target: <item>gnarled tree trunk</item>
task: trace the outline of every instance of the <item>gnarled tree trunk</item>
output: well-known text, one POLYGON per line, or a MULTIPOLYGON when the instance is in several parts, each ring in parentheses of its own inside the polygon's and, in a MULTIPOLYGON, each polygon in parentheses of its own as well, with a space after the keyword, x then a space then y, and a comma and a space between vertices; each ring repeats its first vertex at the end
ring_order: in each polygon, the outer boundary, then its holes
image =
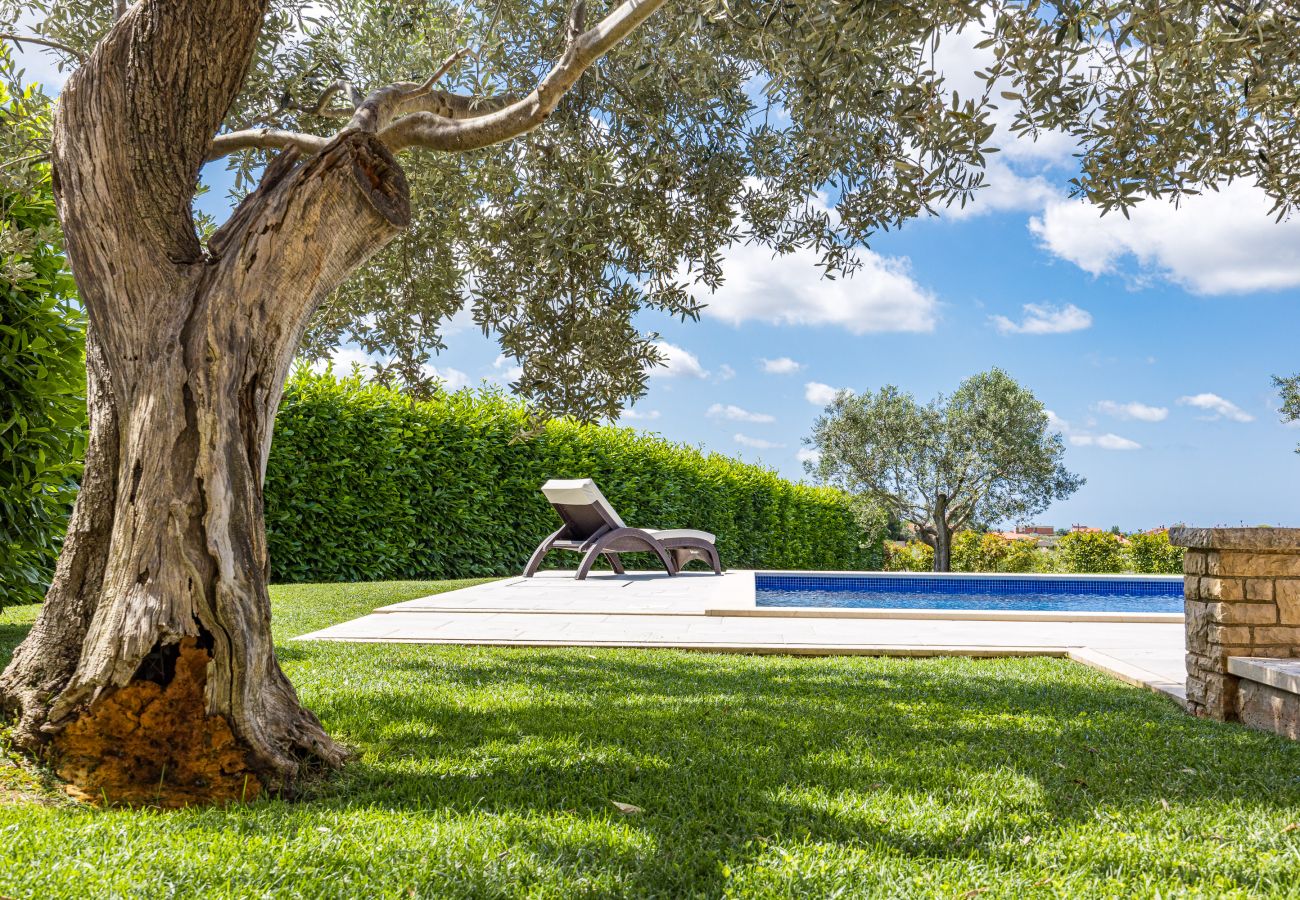
MULTIPOLYGON (((262 785, 279 788, 289 784, 306 760, 337 763, 346 754, 305 709, 276 663, 271 642, 262 484, 281 389, 310 313, 346 274, 398 232, 410 217, 405 180, 392 155, 371 135, 345 134, 322 154, 301 163, 292 152, 282 157, 210 245, 211 255, 181 272, 150 318, 130 329, 117 322, 111 353, 92 342, 90 357, 92 434, 85 481, 60 566, 39 622, 0 683, 0 695, 20 712, 18 739, 31 748, 51 740, 58 772, 86 796, 128 801, 184 802, 247 797, 262 785), (189 680, 172 688, 182 670, 189 680)), ((71 248, 84 242, 66 183, 60 189, 71 248)), ((92 333, 103 333, 91 308, 92 333)))
POLYGON ((393 156, 373 133, 344 132, 310 160, 285 152, 203 252, 190 219, 189 195, 207 146, 247 66, 249 44, 262 17, 261 3, 203 3, 206 22, 181 22, 141 3, 132 9, 62 94, 55 126, 55 186, 69 254, 91 320, 88 354, 91 433, 84 481, 57 573, 38 622, 0 681, 0 702, 18 712, 17 739, 29 749, 52 748, 56 770, 85 796, 113 801, 179 803, 247 797, 264 787, 283 789, 309 762, 338 763, 347 754, 303 707, 275 660, 271 639, 261 487, 281 388, 308 319, 322 298, 410 221, 406 181, 393 156), (154 78, 184 70, 185 54, 207 56, 200 98, 170 98, 167 108, 148 108, 154 78), (197 25, 212 29, 207 34, 186 33, 170 60, 150 33, 197 25))
POLYGON ((91 429, 85 476, 59 566, 38 622, 0 679, 0 706, 18 712, 16 738, 26 749, 50 753, 57 770, 81 795, 98 800, 171 804, 239 799, 289 787, 306 764, 338 764, 347 754, 301 704, 273 656, 262 488, 277 404, 301 336, 320 301, 410 222, 408 185, 392 153, 412 145, 457 153, 513 137, 540 125, 585 69, 653 12, 664 0, 626 0, 596 26, 582 32, 579 1, 564 55, 529 96, 488 102, 433 91, 431 79, 378 88, 358 107, 348 125, 332 138, 262 128, 216 136, 246 74, 268 0, 139 0, 127 9, 60 94, 53 136, 54 187, 70 260, 89 319, 88 358, 91 429), (194 225, 190 203, 205 159, 248 148, 283 149, 258 186, 203 248, 194 225))

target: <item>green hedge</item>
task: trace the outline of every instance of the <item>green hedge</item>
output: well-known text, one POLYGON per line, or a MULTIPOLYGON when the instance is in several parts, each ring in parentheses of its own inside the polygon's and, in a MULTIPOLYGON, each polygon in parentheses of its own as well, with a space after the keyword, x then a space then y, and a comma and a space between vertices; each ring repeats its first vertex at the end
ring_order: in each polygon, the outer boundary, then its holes
MULTIPOLYGON (((766 469, 624 429, 552 421, 532 431, 523 405, 496 392, 460 392, 418 402, 392 388, 300 370, 290 378, 279 412, 266 481, 267 526, 275 581, 338 581, 502 575, 520 572, 535 545, 559 524, 538 488, 549 478, 593 477, 627 522, 646 527, 693 527, 715 532, 724 565, 733 568, 872 569, 883 562, 883 533, 865 531, 848 495, 836 490, 791 483, 766 469)), ((557 551, 549 564, 574 566, 575 556, 557 551)))
MULTIPOLYGON (((74 285, 64 261, 47 174, 28 194, 0 187, 0 606, 40 601, 49 583, 79 478, 84 450, 85 374, 83 359, 84 325, 75 301, 74 285)), ((0 118, 5 115, 5 105, 0 102, 0 118)))

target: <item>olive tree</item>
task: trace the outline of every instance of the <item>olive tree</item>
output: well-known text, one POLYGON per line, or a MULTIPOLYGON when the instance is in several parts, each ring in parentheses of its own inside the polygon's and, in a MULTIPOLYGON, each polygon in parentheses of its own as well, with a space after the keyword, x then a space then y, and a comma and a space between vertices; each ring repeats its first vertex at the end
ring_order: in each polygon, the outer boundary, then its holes
POLYGON ((606 417, 643 392, 655 345, 635 324, 645 308, 689 319, 721 277, 721 252, 738 240, 783 252, 812 247, 832 276, 854 269, 853 250, 873 232, 973 196, 993 137, 992 102, 1017 103, 1016 130, 1065 129, 1082 149, 1079 191, 1107 209, 1251 176, 1288 211, 1300 182, 1295 102, 1297 19, 1263 3, 992 0, 758 2, 754 0, 573 0, 414 0, 408 3, 278 0, 0 0, 0 39, 49 50, 72 72, 60 94, 48 152, 67 253, 89 319, 87 356, 90 427, 82 488, 42 616, 0 680, 0 704, 17 713, 14 740, 35 752, 55 745, 64 775, 99 795, 189 785, 200 800, 212 784, 290 788, 305 767, 338 764, 347 753, 302 705, 272 655, 261 490, 274 413, 291 359, 346 337, 393 355, 395 374, 411 379, 439 338, 439 323, 464 306, 523 368, 513 388, 542 407, 606 417), (929 61, 946 33, 982 28, 995 54, 980 96, 956 97, 929 61), (219 227, 192 212, 204 165, 231 164, 242 200, 219 227), (138 715, 162 703, 167 716, 138 715))
MULTIPOLYGON (((967 193, 977 184, 988 127, 974 102, 950 105, 921 50, 941 32, 975 20, 977 4, 928 2, 884 16, 851 15, 849 3, 808 9, 752 3, 684 6, 648 22, 665 0, 622 0, 599 10, 541 2, 292 5, 264 0, 141 0, 135 3, 22 4, 10 18, 19 23, 41 14, 37 44, 61 50, 74 70, 59 94, 49 153, 67 252, 88 317, 89 432, 83 485, 42 615, 0 681, 0 699, 18 713, 15 740, 37 751, 52 743, 60 774, 93 797, 228 799, 291 786, 306 766, 339 764, 348 753, 301 704, 277 663, 270 638, 262 485, 276 407, 289 366, 323 301, 361 294, 405 310, 411 292, 433 292, 451 309, 472 281, 475 314, 524 365, 518 389, 544 406, 599 411, 640 392, 651 352, 631 320, 646 305, 689 316, 697 309, 681 274, 716 285, 725 244, 746 237, 781 251, 812 245, 832 271, 852 268, 850 248, 870 232, 967 193), (236 175, 256 182, 226 221, 213 229, 194 217, 193 200, 204 163, 233 156, 236 175), (809 196, 827 184, 841 197, 833 220, 809 196)), ((407 331, 435 327, 408 308, 407 331)))
POLYGON ((951 571, 952 534, 976 521, 993 522, 1024 520, 1071 494, 1085 482, 1063 467, 1064 443, 1059 433, 1053 432, 1043 404, 1000 369, 968 377, 950 397, 941 395, 924 405, 892 385, 858 394, 842 390, 815 422, 812 435, 805 441, 816 454, 804 465, 817 478, 873 500, 901 520, 911 524, 922 541, 934 549, 934 571, 951 571))

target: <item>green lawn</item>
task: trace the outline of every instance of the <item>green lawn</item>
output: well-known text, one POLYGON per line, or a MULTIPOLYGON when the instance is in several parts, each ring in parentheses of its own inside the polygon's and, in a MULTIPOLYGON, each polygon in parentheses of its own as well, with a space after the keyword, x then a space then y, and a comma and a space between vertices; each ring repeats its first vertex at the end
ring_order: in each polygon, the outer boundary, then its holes
MULTIPOLYGON (((340 736, 359 749, 359 759, 300 802, 263 801, 247 807, 162 813, 23 804, 0 805, 0 895, 12 897, 188 897, 801 896, 1076 897, 1300 895, 1300 744, 1187 717, 1171 702, 1065 661, 745 657, 657 651, 521 650, 281 642, 281 659, 305 701, 340 736), (624 815, 614 801, 644 810, 624 815)), ((406 584, 281 587, 274 591, 280 639, 354 616, 378 605, 455 586, 406 584)), ((5 659, 34 611, 0 613, 0 662, 5 659)))

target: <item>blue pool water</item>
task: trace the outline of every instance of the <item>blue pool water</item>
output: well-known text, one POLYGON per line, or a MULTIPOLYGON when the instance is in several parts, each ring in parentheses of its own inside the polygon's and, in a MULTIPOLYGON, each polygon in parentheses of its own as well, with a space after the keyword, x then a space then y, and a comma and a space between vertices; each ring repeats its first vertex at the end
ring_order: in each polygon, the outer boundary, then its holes
POLYGON ((890 609, 1183 613, 1183 582, 1180 577, 1142 576, 1115 578, 1091 578, 1084 576, 1028 576, 1013 578, 961 575, 798 575, 756 574, 756 602, 758 607, 816 607, 890 609))

